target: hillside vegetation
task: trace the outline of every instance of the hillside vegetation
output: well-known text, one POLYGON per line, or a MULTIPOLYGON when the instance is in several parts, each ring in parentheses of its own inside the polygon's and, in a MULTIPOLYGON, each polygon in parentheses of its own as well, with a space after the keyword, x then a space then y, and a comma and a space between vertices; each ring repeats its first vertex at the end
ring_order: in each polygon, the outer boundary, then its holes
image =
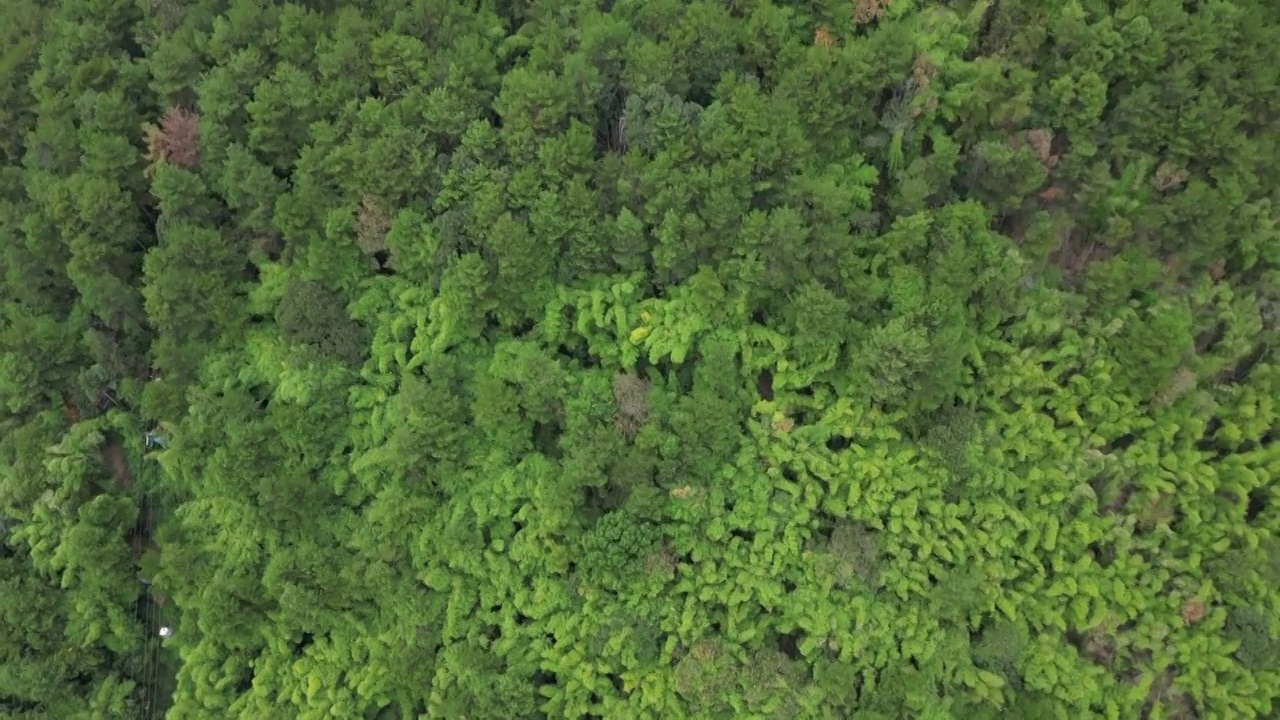
POLYGON ((1273 0, 294 0, 5 0, 0 15, 0 719, 548 719, 1163 720, 1276 718, 1280 708, 1280 250, 1280 15, 1273 0))

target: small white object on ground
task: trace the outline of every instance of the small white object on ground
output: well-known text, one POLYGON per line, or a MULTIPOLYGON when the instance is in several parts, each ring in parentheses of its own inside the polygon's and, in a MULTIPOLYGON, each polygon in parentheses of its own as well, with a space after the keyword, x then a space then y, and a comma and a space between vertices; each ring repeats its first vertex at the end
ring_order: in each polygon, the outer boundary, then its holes
POLYGON ((170 636, 172 632, 171 628, 166 626, 159 629, 159 633, 160 637, 166 638, 170 636))

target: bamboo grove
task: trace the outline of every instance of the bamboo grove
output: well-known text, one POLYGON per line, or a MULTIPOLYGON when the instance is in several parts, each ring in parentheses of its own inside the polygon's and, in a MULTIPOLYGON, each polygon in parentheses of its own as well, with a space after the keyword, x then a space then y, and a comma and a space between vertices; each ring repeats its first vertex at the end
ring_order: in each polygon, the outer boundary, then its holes
POLYGON ((361 0, 13 0, 0 7, 0 585, 0 717, 27 720, 725 718, 901 720, 1274 718, 1280 706, 1280 361, 1280 91, 1280 16, 1268 0, 361 0))

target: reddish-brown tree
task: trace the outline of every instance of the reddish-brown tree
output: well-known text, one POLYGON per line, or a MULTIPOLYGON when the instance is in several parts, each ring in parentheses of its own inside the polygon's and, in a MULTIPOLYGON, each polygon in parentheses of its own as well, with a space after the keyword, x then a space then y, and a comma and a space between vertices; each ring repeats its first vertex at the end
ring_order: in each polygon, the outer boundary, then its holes
POLYGON ((198 134, 199 116, 180 107, 172 106, 159 121, 159 125, 146 125, 147 156, 152 168, 159 163, 167 163, 188 169, 195 169, 199 163, 198 134))

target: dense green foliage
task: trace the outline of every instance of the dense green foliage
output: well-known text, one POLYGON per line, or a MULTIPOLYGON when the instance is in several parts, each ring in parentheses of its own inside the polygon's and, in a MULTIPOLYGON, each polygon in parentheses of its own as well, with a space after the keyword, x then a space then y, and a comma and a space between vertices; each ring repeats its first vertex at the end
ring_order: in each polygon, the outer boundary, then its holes
POLYGON ((7 0, 0 11, 0 529, 0 718, 203 718, 902 718, 1275 718, 1280 703, 1280 226, 1280 17, 1272 0, 542 0, 7 0))

